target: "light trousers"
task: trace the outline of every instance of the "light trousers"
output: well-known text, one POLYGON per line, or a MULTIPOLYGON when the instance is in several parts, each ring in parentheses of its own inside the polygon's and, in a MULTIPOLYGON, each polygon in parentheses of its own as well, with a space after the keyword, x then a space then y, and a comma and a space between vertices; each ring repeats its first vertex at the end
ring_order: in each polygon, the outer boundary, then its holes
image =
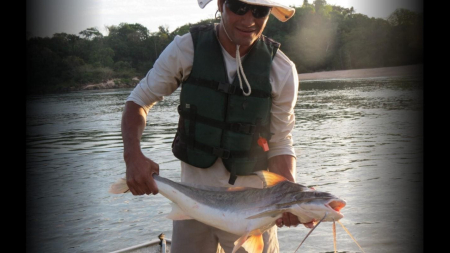
MULTIPOLYGON (((234 242, 241 236, 232 234, 227 232, 210 226, 195 220, 180 220, 178 221, 173 221, 173 231, 171 245, 171 253, 231 253, 234 247, 234 242)), ((263 233, 264 248, 263 253, 279 253, 279 247, 277 235, 277 227, 274 226, 263 233)), ((241 246, 237 252, 238 253, 246 253, 247 251, 241 246)))

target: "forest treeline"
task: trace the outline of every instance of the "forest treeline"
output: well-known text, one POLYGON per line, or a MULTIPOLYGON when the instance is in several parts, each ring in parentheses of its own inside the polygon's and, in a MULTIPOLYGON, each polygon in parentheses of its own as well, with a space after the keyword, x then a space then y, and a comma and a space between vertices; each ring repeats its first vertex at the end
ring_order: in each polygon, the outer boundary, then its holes
MULTIPOLYGON (((279 21, 271 15, 263 34, 281 43, 281 50, 295 63, 299 73, 365 68, 397 66, 423 63, 423 14, 404 9, 397 9, 387 19, 373 18, 355 12, 353 8, 346 8, 327 4, 325 0, 316 0, 311 4, 304 0, 302 7, 295 7, 296 13, 291 19, 283 23, 279 21)), ((41 93, 65 91, 79 88, 90 83, 99 83, 114 78, 125 84, 132 84, 132 77, 141 78, 145 76, 165 47, 172 41, 175 36, 187 33, 190 27, 197 24, 218 23, 217 19, 207 19, 194 24, 186 24, 169 33, 168 27, 160 26, 158 31, 152 32, 140 24, 122 23, 118 25, 106 26, 109 35, 105 36, 93 27, 82 31, 77 34, 56 33, 51 37, 32 37, 26 39, 27 93, 41 93)))

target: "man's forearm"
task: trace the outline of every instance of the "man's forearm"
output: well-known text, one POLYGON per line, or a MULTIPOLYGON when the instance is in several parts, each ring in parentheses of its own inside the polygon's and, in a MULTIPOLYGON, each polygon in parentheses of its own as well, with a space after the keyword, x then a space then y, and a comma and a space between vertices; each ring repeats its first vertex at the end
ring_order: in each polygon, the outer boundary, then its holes
POLYGON ((140 143, 141 138, 146 125, 146 117, 147 115, 144 109, 136 103, 130 101, 126 103, 122 118, 122 122, 121 126, 123 143, 124 143, 124 158, 126 165, 126 172, 127 184, 133 195, 152 194, 157 194, 158 190, 157 186, 151 174, 159 174, 159 165, 144 155, 141 150, 140 143))
POLYGON ((275 156, 269 159, 269 171, 277 174, 281 175, 289 180, 289 181, 296 182, 295 178, 296 174, 296 159, 294 156, 288 155, 278 155, 280 156, 275 156))
POLYGON ((140 140, 146 125, 146 113, 144 109, 140 106, 134 102, 128 101, 126 103, 122 117, 121 127, 123 144, 124 144, 124 155, 125 161, 131 155, 140 152, 140 140))

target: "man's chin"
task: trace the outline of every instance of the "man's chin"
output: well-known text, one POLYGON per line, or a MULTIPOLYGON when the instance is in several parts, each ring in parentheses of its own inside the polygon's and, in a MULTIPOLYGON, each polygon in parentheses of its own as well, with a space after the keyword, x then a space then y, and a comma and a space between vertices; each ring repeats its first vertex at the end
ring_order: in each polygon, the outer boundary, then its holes
POLYGON ((249 39, 244 38, 240 38, 237 42, 236 44, 240 45, 240 47, 247 47, 252 45, 256 40, 257 39, 251 38, 247 38, 249 39))

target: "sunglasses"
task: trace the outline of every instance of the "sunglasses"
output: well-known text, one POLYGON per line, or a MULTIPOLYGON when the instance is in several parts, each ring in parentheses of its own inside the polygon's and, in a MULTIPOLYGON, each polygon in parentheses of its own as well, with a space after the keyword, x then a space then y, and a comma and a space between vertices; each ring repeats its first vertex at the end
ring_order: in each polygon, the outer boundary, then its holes
POLYGON ((237 0, 226 0, 226 6, 234 13, 238 15, 242 15, 246 14, 250 9, 252 14, 255 18, 262 18, 268 16, 270 12, 271 8, 271 7, 255 5, 251 5, 237 0))

